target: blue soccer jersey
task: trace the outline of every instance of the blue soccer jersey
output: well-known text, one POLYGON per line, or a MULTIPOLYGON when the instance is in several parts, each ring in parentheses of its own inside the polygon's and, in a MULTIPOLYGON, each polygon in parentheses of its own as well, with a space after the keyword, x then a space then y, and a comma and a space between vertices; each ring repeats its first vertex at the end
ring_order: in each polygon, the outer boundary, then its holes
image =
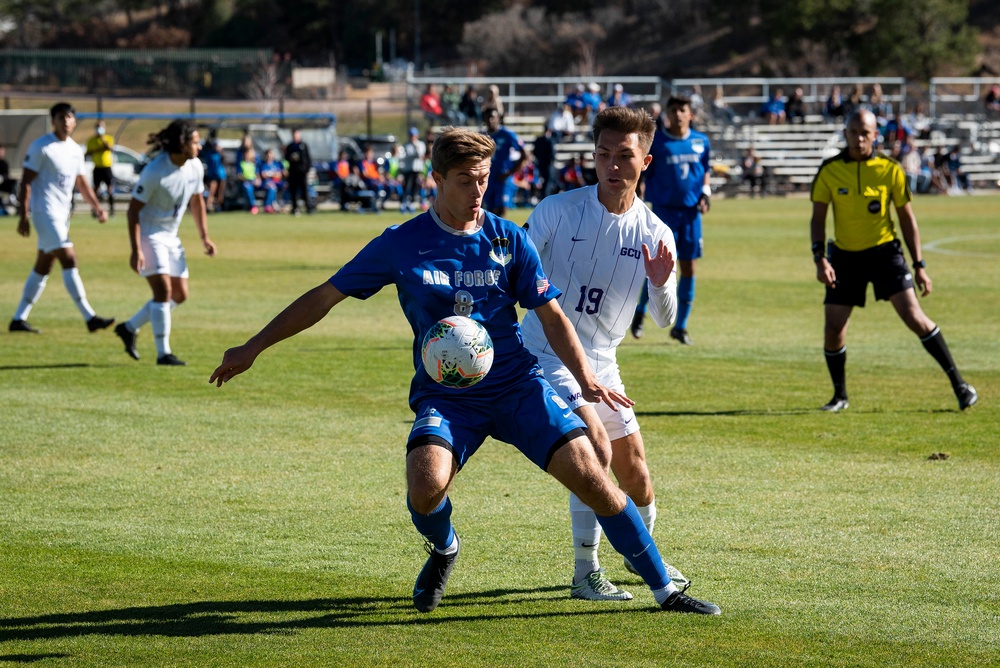
POLYGON ((500 127, 496 132, 490 135, 497 146, 491 162, 490 181, 495 182, 503 178, 503 175, 508 174, 513 171, 524 152, 524 142, 513 132, 504 127, 500 127))
POLYGON ((696 206, 701 195, 706 175, 710 168, 710 144, 708 136, 691 129, 686 137, 678 138, 665 131, 656 132, 650 151, 652 160, 645 173, 645 199, 655 205, 679 208, 696 206))
POLYGON ((537 362, 524 346, 515 305, 528 309, 536 308, 559 296, 560 292, 547 281, 537 251, 524 230, 511 222, 484 211, 481 229, 469 234, 460 234, 443 224, 432 210, 384 231, 330 278, 330 283, 345 295, 366 299, 390 283, 396 286, 400 304, 414 334, 413 359, 416 372, 411 385, 410 403, 413 408, 426 395, 459 393, 468 398, 501 394, 509 383, 523 381, 526 375, 538 373, 537 362), (483 324, 493 340, 495 357, 491 372, 472 388, 455 389, 437 385, 423 369, 420 350, 424 334, 439 319, 453 315, 467 316, 483 324))

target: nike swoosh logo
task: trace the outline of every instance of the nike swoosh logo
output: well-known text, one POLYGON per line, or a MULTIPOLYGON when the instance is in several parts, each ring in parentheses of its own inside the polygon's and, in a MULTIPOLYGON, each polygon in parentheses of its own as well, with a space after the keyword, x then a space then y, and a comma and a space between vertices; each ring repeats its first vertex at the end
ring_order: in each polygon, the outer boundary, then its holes
POLYGON ((571 239, 573 242, 584 241, 587 239, 585 238, 581 238, 571 237, 571 239))
POLYGON ((569 418, 572 413, 572 411, 565 413, 563 415, 564 418, 569 418))
POLYGON ((638 557, 645 553, 649 549, 650 545, 647 545, 643 550, 638 553, 633 554, 632 557, 633 559, 638 557))
POLYGON ((623 423, 627 425, 635 418, 630 418, 623 423))
POLYGON ((581 543, 581 547, 587 548, 591 548, 596 546, 599 543, 589 544, 585 543, 581 543))
POLYGON ((424 591, 423 589, 422 589, 415 589, 413 595, 415 598, 425 592, 424 591))
POLYGON ((418 251, 418 255, 423 255, 433 251, 433 249, 429 249, 431 250, 426 250, 418 251))

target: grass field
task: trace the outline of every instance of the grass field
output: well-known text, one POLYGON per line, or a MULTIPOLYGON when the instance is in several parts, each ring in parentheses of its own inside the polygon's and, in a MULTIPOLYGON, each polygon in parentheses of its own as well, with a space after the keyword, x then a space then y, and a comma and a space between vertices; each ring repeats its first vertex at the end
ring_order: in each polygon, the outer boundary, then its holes
MULTIPOLYGON (((833 416, 817 410, 832 394, 822 354, 822 296, 809 251, 806 200, 718 201, 706 220, 706 248, 690 330, 697 346, 682 349, 659 329, 621 346, 620 363, 643 428, 660 509, 655 534, 664 556, 695 581, 691 594, 719 603, 724 615, 711 619, 654 612, 651 595, 605 544, 601 552, 610 576, 637 595, 631 603, 608 605, 569 599, 572 563, 566 493, 507 444, 487 444, 460 475, 452 494, 463 551, 440 609, 426 616, 412 609, 409 592, 425 556, 404 506, 403 449, 411 418, 405 400, 410 374, 410 338, 392 289, 364 302, 349 300, 315 328, 265 353, 251 371, 218 390, 206 381, 227 347, 243 342, 297 295, 323 281, 396 216, 325 213, 299 218, 223 214, 209 219, 219 258, 200 256, 193 222, 182 225, 191 267, 191 299, 174 314, 173 348, 190 367, 158 369, 148 327, 140 335, 141 361, 128 359, 111 332, 89 335, 55 273, 30 318, 42 336, 0 334, 0 664, 72 666, 1000 666, 1000 336, 999 196, 923 198, 916 201, 934 293, 922 303, 942 329, 965 376, 980 392, 980 404, 962 414, 940 369, 884 302, 857 312, 848 338, 850 410, 833 416)), ((129 272, 123 216, 102 227, 78 214, 72 232, 91 303, 102 314, 126 318, 149 297, 145 283, 129 272)), ((35 252, 8 217, 0 250, 0 291, 4 318, 13 312, 35 252)))

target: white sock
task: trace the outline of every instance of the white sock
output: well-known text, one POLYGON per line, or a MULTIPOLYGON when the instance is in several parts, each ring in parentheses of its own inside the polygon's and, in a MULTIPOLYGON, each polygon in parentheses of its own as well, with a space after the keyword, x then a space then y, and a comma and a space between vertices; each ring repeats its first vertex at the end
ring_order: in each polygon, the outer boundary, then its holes
POLYGON ((169 340, 171 325, 170 303, 162 302, 149 302, 149 316, 154 336, 154 340, 158 356, 159 358, 172 352, 170 347, 169 340))
POLYGON ((578 583, 587 577, 590 573, 599 570, 598 549, 601 537, 601 528, 594 511, 584 504, 576 495, 571 493, 570 498, 570 512, 575 561, 573 583, 578 583))
POLYGON ((655 523, 657 513, 655 499, 647 506, 637 507, 640 516, 648 532, 652 535, 655 523))
POLYGON ((32 270, 26 280, 23 291, 22 298, 13 316, 13 320, 27 320, 29 314, 33 306, 40 297, 46 285, 48 279, 48 275, 42 275, 32 270))
MULTIPOLYGON (((140 328, 150 321, 150 312, 151 306, 154 302, 150 300, 141 307, 126 323, 127 328, 133 333, 138 332, 140 328)), ((169 303, 171 312, 175 309, 178 304, 172 300, 169 303)))
POLYGON ((435 548, 435 550, 444 555, 449 555, 453 554, 457 552, 459 548, 457 537, 457 532, 453 537, 453 538, 450 544, 442 551, 440 551, 435 548))
POLYGON ((69 269, 64 269, 62 273, 63 281, 67 291, 76 304, 78 309, 87 322, 96 315, 96 314, 87 300, 85 290, 77 268, 74 267, 69 269))
POLYGON ((670 595, 679 590, 672 582, 668 582, 667 586, 660 589, 651 590, 658 605, 659 604, 663 604, 670 595))

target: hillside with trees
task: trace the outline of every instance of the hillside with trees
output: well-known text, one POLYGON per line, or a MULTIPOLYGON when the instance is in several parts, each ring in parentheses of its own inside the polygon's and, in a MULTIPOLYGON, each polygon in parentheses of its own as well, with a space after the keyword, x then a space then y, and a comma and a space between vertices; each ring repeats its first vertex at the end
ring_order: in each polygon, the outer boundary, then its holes
POLYGON ((561 0, 542 3, 523 0, 485 0, 475 3, 452 0, 301 0, 291 4, 268 0, 55 0, 43 3, 0 0, 0 47, 30 49, 237 47, 263 47, 289 54, 300 64, 338 66, 357 72, 372 67, 377 32, 382 34, 385 58, 395 55, 428 67, 452 66, 487 75, 647 74, 668 77, 697 76, 781 76, 902 75, 916 80, 945 75, 1000 75, 1000 3, 989 0, 561 0))

